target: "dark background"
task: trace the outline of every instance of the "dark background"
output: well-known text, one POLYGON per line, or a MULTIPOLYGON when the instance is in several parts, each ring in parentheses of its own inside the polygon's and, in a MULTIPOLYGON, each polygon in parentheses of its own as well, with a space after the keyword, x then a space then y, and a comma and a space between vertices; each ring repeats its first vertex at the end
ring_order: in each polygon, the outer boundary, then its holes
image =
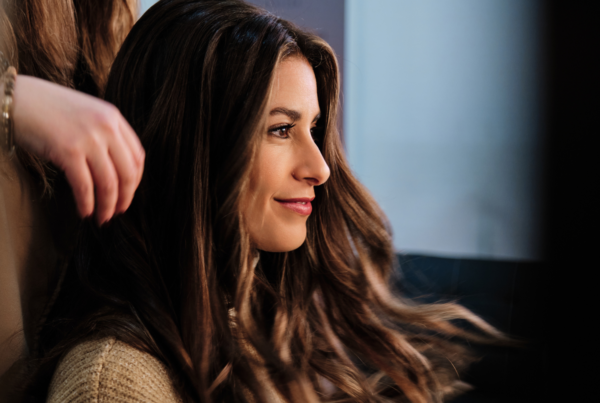
POLYGON ((523 347, 504 347, 472 346, 481 360, 472 365, 462 379, 474 386, 474 390, 458 398, 454 402, 527 402, 542 401, 540 393, 548 378, 549 362, 552 358, 551 345, 548 329, 552 321, 547 305, 551 297, 549 291, 548 264, 540 262, 519 262, 444 258, 419 255, 399 255, 400 272, 396 279, 397 287, 407 296, 424 302, 455 301, 475 312, 491 324, 524 343, 523 347))
POLYGON ((596 401, 598 372, 597 301, 597 272, 598 214, 598 157, 597 138, 600 133, 598 125, 598 63, 594 55, 598 53, 598 32, 600 25, 600 16, 593 6, 593 2, 571 1, 547 1, 545 6, 546 70, 546 107, 544 135, 546 139, 545 252, 548 263, 543 275, 548 282, 547 298, 543 302, 549 322, 539 330, 546 334, 549 345, 548 360, 543 367, 546 374, 544 382, 537 388, 546 401, 596 401))

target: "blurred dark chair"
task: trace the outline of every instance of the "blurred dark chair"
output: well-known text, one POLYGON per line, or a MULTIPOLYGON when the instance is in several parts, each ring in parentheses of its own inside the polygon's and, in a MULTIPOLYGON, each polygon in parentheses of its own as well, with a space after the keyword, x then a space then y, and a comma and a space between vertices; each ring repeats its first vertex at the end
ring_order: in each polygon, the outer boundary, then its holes
POLYGON ((474 312, 499 329, 521 340, 527 341, 524 348, 478 346, 474 349, 482 359, 471 366, 463 379, 476 388, 472 391, 454 400, 455 403, 515 403, 539 401, 540 391, 547 387, 549 344, 546 332, 549 314, 545 308, 549 302, 547 273, 544 263, 507 261, 444 258, 420 255, 399 255, 400 269, 395 278, 396 285, 404 295, 424 302, 447 301, 456 301, 474 312))

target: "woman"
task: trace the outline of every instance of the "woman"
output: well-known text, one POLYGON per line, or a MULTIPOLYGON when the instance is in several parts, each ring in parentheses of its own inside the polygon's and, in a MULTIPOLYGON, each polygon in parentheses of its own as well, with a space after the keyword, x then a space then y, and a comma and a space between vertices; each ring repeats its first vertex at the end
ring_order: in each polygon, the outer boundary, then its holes
POLYGON ((480 341, 501 339, 501 335, 465 309, 453 304, 417 305, 392 297, 387 284, 394 258, 390 235, 381 211, 348 169, 336 128, 339 88, 338 66, 332 50, 323 40, 240 0, 162 0, 145 13, 129 34, 112 67, 105 98, 117 106, 138 134, 146 150, 145 175, 129 210, 105 227, 86 226, 41 337, 39 356, 43 359, 29 389, 36 398, 51 401, 264 401, 439 401, 463 388, 455 373, 467 359, 461 346, 447 339, 458 335, 480 341), (464 319, 481 331, 469 333, 452 325, 453 319, 464 319))
POLYGON ((144 153, 137 137, 115 107, 97 97, 103 93, 110 66, 122 41, 132 25, 137 13, 136 0, 115 0, 99 2, 95 0, 4 0, 0 4, 0 105, 5 106, 5 72, 11 66, 17 70, 8 119, 14 124, 15 153, 6 147, 5 118, 0 118, 0 402, 10 401, 22 359, 35 344, 35 332, 56 279, 55 270, 71 249, 78 212, 82 218, 94 214, 100 224, 128 207, 142 174, 144 153))

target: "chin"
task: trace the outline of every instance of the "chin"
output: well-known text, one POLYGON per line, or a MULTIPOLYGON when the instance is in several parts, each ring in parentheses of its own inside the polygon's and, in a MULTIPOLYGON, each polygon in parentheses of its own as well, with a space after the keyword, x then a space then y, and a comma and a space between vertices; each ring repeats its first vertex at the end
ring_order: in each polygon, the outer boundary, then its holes
POLYGON ((279 253, 286 252, 290 252, 294 250, 299 248, 303 243, 304 242, 301 243, 285 245, 269 245, 265 247, 260 247, 260 245, 256 248, 262 251, 269 252, 275 252, 279 253))
POLYGON ((293 232, 287 231, 281 234, 271 234, 267 237, 260 237, 255 243, 257 249, 267 252, 289 252, 299 248, 306 240, 306 228, 304 227, 302 231, 293 232))

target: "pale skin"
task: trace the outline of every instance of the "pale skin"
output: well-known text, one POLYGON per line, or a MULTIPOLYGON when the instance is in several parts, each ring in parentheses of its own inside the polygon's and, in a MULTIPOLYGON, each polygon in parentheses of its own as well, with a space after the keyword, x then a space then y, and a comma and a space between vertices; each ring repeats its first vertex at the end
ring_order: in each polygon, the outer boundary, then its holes
POLYGON ((272 90, 264 114, 265 126, 261 134, 261 139, 255 164, 251 173, 248 201, 243 210, 243 216, 253 244, 256 249, 273 252, 291 251, 300 247, 306 238, 306 223, 310 213, 310 200, 315 198, 314 188, 325 183, 329 177, 330 170, 313 138, 320 115, 316 79, 313 69, 306 59, 294 56, 280 63, 275 70, 272 90))

